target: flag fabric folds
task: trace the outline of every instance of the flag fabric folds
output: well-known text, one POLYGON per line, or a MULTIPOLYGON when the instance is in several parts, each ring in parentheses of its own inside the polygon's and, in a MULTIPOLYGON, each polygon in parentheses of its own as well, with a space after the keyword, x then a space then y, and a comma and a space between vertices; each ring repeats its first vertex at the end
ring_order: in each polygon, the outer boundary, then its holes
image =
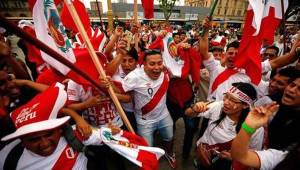
POLYGON ((144 16, 146 19, 150 19, 154 18, 154 0, 141 0, 144 11, 144 16))
POLYGON ((107 128, 101 128, 100 133, 103 142, 113 150, 124 157, 140 167, 141 167, 141 170, 158 170, 158 162, 159 158, 165 154, 165 151, 159 148, 155 147, 149 147, 146 141, 141 137, 137 135, 124 131, 118 134, 112 136, 111 129, 107 128))
POLYGON ((200 67, 201 59, 200 55, 195 49, 191 48, 185 49, 182 47, 177 47, 173 40, 172 35, 170 32, 164 37, 159 36, 149 47, 149 49, 160 49, 163 59, 164 64, 170 72, 174 77, 187 78, 189 74, 193 77, 192 78, 193 82, 198 83, 200 82, 200 67))
MULTIPOLYGON (((274 33, 282 18, 282 14, 281 5, 280 1, 274 0, 263 1, 249 0, 249 5, 246 16, 245 25, 242 38, 238 52, 234 62, 236 67, 239 68, 245 69, 246 73, 250 78, 252 83, 258 85, 261 80, 262 70, 261 72, 261 67, 260 50, 264 42, 264 46, 265 44, 272 45, 274 37, 274 33)), ((224 72, 217 76, 215 80, 212 85, 212 92, 222 83, 228 79, 231 76, 237 72, 225 68, 224 72)), ((284 0, 284 13, 288 6, 288 0, 284 0)))
MULTIPOLYGON (((93 78, 98 79, 99 75, 86 48, 73 51, 71 43, 66 34, 64 25, 62 23, 58 14, 55 4, 53 0, 29 0, 31 5, 34 6, 30 8, 34 10, 32 11, 36 37, 40 40, 45 43, 69 61, 79 68, 83 70, 93 78)), ((45 62, 65 76, 81 84, 90 84, 87 81, 74 72, 69 68, 45 53, 41 51, 41 57, 45 62)))

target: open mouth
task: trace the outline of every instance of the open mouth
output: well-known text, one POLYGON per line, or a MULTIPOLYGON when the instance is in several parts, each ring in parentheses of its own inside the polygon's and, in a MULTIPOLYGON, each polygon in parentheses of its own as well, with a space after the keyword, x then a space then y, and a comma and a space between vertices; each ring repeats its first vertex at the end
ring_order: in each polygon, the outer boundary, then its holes
POLYGON ((283 101, 290 102, 294 100, 295 100, 295 98, 289 94, 284 94, 283 101))

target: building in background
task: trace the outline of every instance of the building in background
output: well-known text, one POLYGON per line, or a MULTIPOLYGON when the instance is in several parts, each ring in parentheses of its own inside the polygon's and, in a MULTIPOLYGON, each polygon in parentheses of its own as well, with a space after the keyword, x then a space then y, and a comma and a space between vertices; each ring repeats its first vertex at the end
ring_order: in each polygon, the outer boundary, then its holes
MULTIPOLYGON (((248 0, 219 0, 219 1, 213 15, 213 20, 217 22, 213 23, 216 25, 222 25, 226 27, 227 26, 240 27, 244 20, 246 12, 248 5, 248 0)), ((185 0, 185 5, 189 5, 195 7, 202 7, 209 8, 213 2, 213 0, 185 0)))

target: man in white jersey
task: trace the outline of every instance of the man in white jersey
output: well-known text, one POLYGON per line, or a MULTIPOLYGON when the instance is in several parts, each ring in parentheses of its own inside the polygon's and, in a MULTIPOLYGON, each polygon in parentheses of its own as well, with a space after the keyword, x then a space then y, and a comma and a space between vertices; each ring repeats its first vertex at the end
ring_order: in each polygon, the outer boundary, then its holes
MULTIPOLYGON (((14 140, 3 148, 0 152, 0 169, 11 169, 11 166, 16 166, 12 169, 41 169, 86 169, 87 165, 87 159, 84 153, 76 151, 70 145, 62 134, 62 126, 71 118, 68 116, 57 118, 58 112, 60 112, 64 105, 67 99, 67 94, 62 84, 57 83, 56 85, 52 86, 26 104, 12 112, 11 117, 17 129, 14 133, 9 134, 1 139, 3 141, 14 140), (12 150, 16 148, 17 144, 18 145, 24 148, 20 154, 21 154, 15 165, 10 165, 8 159, 10 159, 12 150)), ((84 136, 77 130, 74 131, 76 137, 85 145, 101 145, 102 140, 100 136, 100 129, 90 129, 90 133, 86 136, 84 136)), ((14 158, 17 155, 13 155, 14 158)))
MULTIPOLYGON (((233 42, 228 45, 227 50, 225 54, 225 67, 221 66, 220 62, 214 59, 213 55, 208 54, 208 34, 207 32, 201 40, 200 47, 200 52, 203 57, 203 62, 204 66, 208 69, 210 76, 210 84, 208 96, 208 101, 221 101, 223 98, 223 94, 231 88, 231 84, 237 82, 241 82, 250 83, 251 81, 247 74, 246 74, 244 69, 235 69, 234 59, 238 53, 239 43, 237 42, 233 42), (212 90, 212 84, 216 79, 225 69, 229 69, 237 73, 232 75, 226 80, 220 84, 218 86, 216 89, 212 90)), ((262 62, 262 74, 270 71, 284 66, 293 62, 297 60, 297 56, 295 53, 295 46, 291 51, 291 52, 270 61, 268 60, 262 62)), ((263 82, 261 82, 257 87, 258 96, 260 97, 263 96, 263 92, 260 91, 260 87, 263 82)), ((208 24, 206 19, 204 24, 206 27, 210 25, 208 24)), ((300 35, 295 43, 296 44, 299 42, 300 35)))
POLYGON ((162 71, 164 68, 161 54, 159 50, 146 50, 145 53, 143 65, 142 67, 138 68, 131 72, 123 79, 122 84, 123 90, 126 92, 132 91, 133 92, 135 108, 135 118, 136 116, 138 134, 146 139, 146 140, 151 147, 154 143, 153 136, 155 131, 158 130, 160 135, 161 135, 163 144, 166 150, 166 158, 168 159, 169 163, 172 168, 176 168, 176 162, 175 155, 173 152, 173 122, 168 110, 166 106, 166 95, 169 81, 169 77, 167 73, 162 71))

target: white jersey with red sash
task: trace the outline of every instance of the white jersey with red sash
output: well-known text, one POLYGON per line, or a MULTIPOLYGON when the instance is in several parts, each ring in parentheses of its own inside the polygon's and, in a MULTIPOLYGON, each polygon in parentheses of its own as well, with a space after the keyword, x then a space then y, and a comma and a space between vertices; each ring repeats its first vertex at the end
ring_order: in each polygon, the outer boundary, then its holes
MULTIPOLYGON (((120 85, 123 79, 124 79, 126 75, 121 66, 119 66, 118 70, 116 72, 113 76, 112 79, 114 82, 114 83, 118 85, 119 83, 120 85)), ((128 112, 134 112, 134 109, 133 102, 129 102, 127 103, 121 103, 123 109, 128 112)))
MULTIPOLYGON (((38 155, 25 148, 21 156, 18 161, 16 168, 18 170, 45 170, 49 169, 56 170, 83 170, 87 169, 87 158, 84 153, 75 151, 67 142, 64 137, 61 137, 58 144, 56 149, 51 155, 46 157, 38 155)), ((77 132, 75 131, 76 136, 86 145, 102 145, 102 139, 100 136, 100 129, 94 129, 91 136, 85 141, 82 136, 77 132)), ((19 138, 4 147, 0 152, 0 169, 2 169, 7 156, 10 152, 16 145, 20 143, 19 138)))
MULTIPOLYGON (((206 111, 202 113, 199 113, 199 116, 202 116, 206 118, 210 119, 208 125, 208 126, 203 135, 197 142, 197 146, 201 143, 207 144, 218 148, 224 148, 223 146, 227 146, 227 142, 231 142, 236 136, 237 135, 235 122, 232 120, 227 116, 220 122, 218 126, 217 127, 215 122, 219 119, 222 112, 223 104, 222 100, 221 102, 215 102, 210 104, 209 106, 209 110, 206 111)), ((257 150, 261 150, 262 149, 264 130, 263 128, 260 128, 252 135, 249 148, 257 150)), ((228 145, 231 147, 231 144, 228 145)), ((229 150, 227 149, 225 148, 225 150, 229 150)), ((223 150, 218 150, 221 151, 223 150)))
POLYGON ((123 123, 121 118, 117 112, 115 107, 113 103, 107 94, 103 92, 99 91, 92 87, 84 87, 81 85, 71 80, 68 83, 67 91, 68 93, 68 102, 69 104, 73 103, 86 101, 88 98, 93 96, 100 95, 101 101, 100 103, 95 106, 88 108, 83 111, 83 118, 89 122, 92 126, 99 127, 106 126, 107 123, 111 122, 115 125, 116 125, 120 127, 124 124, 123 123))
POLYGON ((131 72, 123 79, 122 84, 123 89, 125 92, 132 91, 134 92, 135 113, 136 119, 138 124, 150 124, 158 121, 164 118, 169 114, 168 110, 166 106, 166 95, 169 81, 169 77, 167 73, 161 73, 160 77, 156 80, 150 79, 146 74, 143 67, 137 68, 131 72))

